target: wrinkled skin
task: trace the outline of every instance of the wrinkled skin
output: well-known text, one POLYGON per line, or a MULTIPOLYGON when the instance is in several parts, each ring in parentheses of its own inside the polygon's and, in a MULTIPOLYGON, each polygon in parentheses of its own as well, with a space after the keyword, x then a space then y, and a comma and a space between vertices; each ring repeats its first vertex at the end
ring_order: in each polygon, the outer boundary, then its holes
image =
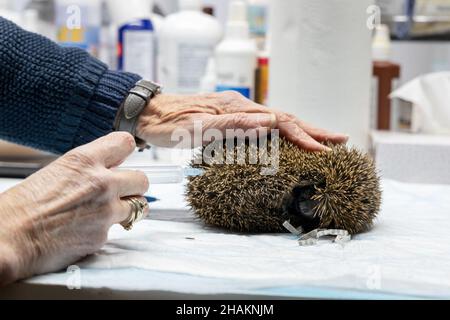
POLYGON ((135 148, 134 138, 126 133, 113 133, 94 142, 71 151, 15 187, 0 195, 0 259, 2 259, 0 273, 0 285, 37 274, 59 270, 87 255, 94 253, 106 243, 108 231, 112 225, 126 220, 131 212, 131 207, 123 198, 143 195, 148 189, 149 183, 145 175, 139 172, 110 170, 122 163, 135 148))
MULTIPOLYGON (((171 139, 172 132, 178 128, 186 129, 192 134, 194 130, 194 121, 202 121, 203 129, 217 129, 225 135, 225 129, 241 129, 245 130, 252 129, 279 129, 280 134, 303 149, 311 151, 330 151, 331 149, 320 143, 329 141, 335 144, 345 143, 348 139, 348 135, 332 133, 322 129, 316 128, 298 119, 294 116, 258 104, 233 91, 226 92, 189 96, 166 95, 162 94, 152 99, 148 108, 144 110, 137 128, 137 133, 139 137, 154 145, 165 147, 173 147, 174 143, 171 139)), ((188 143, 193 147, 200 147, 193 140, 188 143)), ((212 141, 199 141, 199 143, 207 144, 212 141)))

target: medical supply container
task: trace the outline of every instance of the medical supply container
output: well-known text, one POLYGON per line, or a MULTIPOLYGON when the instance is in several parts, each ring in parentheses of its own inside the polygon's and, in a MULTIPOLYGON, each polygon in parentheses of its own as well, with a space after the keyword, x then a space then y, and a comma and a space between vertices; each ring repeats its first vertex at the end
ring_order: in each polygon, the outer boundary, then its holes
POLYGON ((164 86, 165 92, 184 94, 191 94, 199 91, 201 78, 204 76, 209 58, 213 55, 216 46, 222 38, 222 28, 218 21, 213 17, 202 12, 202 4, 200 0, 179 0, 179 6, 181 11, 167 16, 163 23, 158 37, 159 43, 158 74, 159 80, 164 86))
POLYGON ((146 79, 155 81, 156 77, 156 51, 155 47, 156 43, 155 37, 154 24, 151 18, 151 8, 154 2, 150 0, 128 0, 126 5, 121 1, 116 0, 110 2, 110 8, 114 22, 114 26, 117 30, 117 66, 118 70, 135 73, 146 79))
POLYGON ((247 6, 245 2, 235 0, 230 3, 228 22, 226 28, 225 38, 218 46, 215 53, 217 76, 218 83, 216 89, 219 92, 229 90, 233 90, 239 92, 247 98, 254 99, 255 95, 255 73, 257 65, 257 47, 255 41, 250 38, 249 25, 247 19, 247 6))
POLYGON ((55 5, 55 20, 57 31, 57 40, 60 45, 67 46, 77 47, 87 51, 94 56, 98 56, 101 22, 101 0, 79 0, 75 1, 71 0, 56 0, 55 5))

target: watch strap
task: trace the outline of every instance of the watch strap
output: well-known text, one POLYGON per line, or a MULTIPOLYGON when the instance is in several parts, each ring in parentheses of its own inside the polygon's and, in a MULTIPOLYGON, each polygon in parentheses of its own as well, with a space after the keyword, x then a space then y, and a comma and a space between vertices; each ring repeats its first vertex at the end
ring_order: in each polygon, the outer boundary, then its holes
POLYGON ((125 131, 131 133, 136 138, 137 142, 142 144, 143 141, 136 137, 136 127, 140 115, 152 98, 161 92, 161 86, 150 81, 140 80, 129 92, 123 103, 121 105, 117 114, 114 125, 114 129, 117 131, 125 131))

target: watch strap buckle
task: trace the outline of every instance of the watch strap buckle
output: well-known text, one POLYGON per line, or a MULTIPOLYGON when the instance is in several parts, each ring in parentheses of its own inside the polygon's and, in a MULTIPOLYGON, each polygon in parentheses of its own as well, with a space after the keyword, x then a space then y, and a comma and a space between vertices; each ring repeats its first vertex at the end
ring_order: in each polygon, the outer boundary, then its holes
POLYGON ((114 123, 114 129, 117 131, 125 131, 131 133, 135 138, 138 143, 142 144, 143 140, 136 137, 136 127, 139 116, 154 96, 161 93, 161 85, 145 80, 140 80, 129 92, 123 103, 121 104, 114 123))

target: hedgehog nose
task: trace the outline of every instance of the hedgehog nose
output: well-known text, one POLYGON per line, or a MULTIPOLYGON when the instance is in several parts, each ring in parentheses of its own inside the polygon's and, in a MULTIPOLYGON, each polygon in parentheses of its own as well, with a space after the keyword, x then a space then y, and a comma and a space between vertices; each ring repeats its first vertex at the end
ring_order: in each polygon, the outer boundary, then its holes
POLYGON ((296 207, 297 214, 301 215, 305 218, 309 219, 313 219, 314 218, 314 214, 313 210, 314 208, 315 202, 311 200, 303 200, 299 198, 297 198, 295 202, 295 209, 296 207))

